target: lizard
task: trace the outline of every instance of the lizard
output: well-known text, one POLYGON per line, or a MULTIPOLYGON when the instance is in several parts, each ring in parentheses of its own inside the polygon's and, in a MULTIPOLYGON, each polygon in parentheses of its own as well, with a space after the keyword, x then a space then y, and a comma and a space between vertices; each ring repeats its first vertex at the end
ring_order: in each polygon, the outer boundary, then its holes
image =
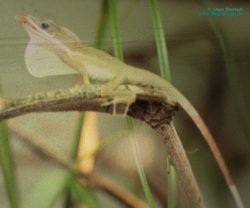
MULTIPOLYGON (((15 17, 17 21, 21 23, 29 36, 30 40, 25 50, 25 59, 26 65, 32 76, 41 77, 65 74, 80 73, 83 78, 83 84, 86 86, 91 86, 91 80, 95 80, 104 83, 102 90, 102 95, 110 93, 121 85, 149 86, 158 91, 163 95, 166 102, 171 103, 178 103, 193 121, 210 148, 224 177, 238 207, 243 208, 244 206, 236 185, 226 164, 211 132, 198 112, 188 99, 176 88, 169 82, 163 79, 159 76, 147 70, 141 69, 127 64, 117 59, 111 55, 103 51, 82 44, 80 38, 68 29, 55 23, 51 20, 47 20, 43 21, 31 15, 21 16, 19 15, 15 17), (40 66, 41 53, 46 59, 45 63, 40 66), (60 66, 57 64, 53 64, 60 61, 60 66), (32 54, 32 60, 29 58, 32 54)), ((136 99, 133 97, 128 102, 132 103, 136 99)))

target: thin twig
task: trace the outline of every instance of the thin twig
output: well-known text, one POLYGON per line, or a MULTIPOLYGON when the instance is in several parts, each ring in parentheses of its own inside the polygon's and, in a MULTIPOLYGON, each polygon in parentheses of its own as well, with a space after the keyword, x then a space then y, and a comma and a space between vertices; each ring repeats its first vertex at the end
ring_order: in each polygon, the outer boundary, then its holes
MULTIPOLYGON (((10 99, 6 98, 1 100, 0 121, 19 116, 25 114, 33 112, 48 112, 71 111, 93 111, 102 112, 113 113, 113 109, 112 105, 105 105, 105 103, 115 100, 117 96, 121 97, 124 93, 124 90, 117 90, 110 95, 103 97, 100 95, 100 91, 98 87, 89 89, 82 87, 75 87, 68 89, 61 89, 37 94, 21 98, 10 99)), ((141 93, 137 93, 136 99, 148 101, 163 101, 163 98, 158 94, 148 90, 141 87, 141 93)), ((119 113, 123 114, 127 107, 127 103, 117 103, 116 109, 116 113, 119 113)), ((131 93, 131 91, 127 90, 126 93, 131 93)), ((136 93, 134 90, 133 95, 136 93)), ((128 96, 128 94, 125 95, 128 96)))
POLYGON ((129 192, 115 183, 113 182, 109 179, 108 178, 101 175, 94 175, 94 180, 97 187, 107 192, 108 192, 116 198, 116 199, 121 200, 123 201, 120 201, 130 207, 139 208, 147 208, 148 206, 145 202, 141 200, 133 194, 130 192, 129 192))

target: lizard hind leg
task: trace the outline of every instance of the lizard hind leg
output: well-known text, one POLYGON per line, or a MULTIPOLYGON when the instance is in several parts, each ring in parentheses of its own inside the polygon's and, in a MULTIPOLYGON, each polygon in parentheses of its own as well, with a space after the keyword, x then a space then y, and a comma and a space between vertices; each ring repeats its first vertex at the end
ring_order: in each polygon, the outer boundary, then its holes
POLYGON ((102 106, 107 106, 112 104, 113 106, 113 115, 121 115, 120 114, 117 114, 117 104, 121 104, 122 103, 126 104, 125 110, 124 111, 122 115, 121 113, 122 116, 126 116, 127 113, 129 109, 129 107, 136 99, 136 93, 133 92, 128 89, 126 85, 125 84, 125 89, 122 89, 121 91, 120 87, 124 87, 123 85, 126 81, 126 77, 124 73, 119 73, 112 79, 107 83, 101 87, 101 96, 105 96, 110 95, 113 97, 111 101, 108 101, 102 104, 102 106), (119 87, 119 91, 118 89, 119 87))
POLYGON ((101 95, 104 96, 112 94, 114 90, 115 90, 121 85, 125 82, 126 78, 123 73, 120 73, 101 87, 101 95))

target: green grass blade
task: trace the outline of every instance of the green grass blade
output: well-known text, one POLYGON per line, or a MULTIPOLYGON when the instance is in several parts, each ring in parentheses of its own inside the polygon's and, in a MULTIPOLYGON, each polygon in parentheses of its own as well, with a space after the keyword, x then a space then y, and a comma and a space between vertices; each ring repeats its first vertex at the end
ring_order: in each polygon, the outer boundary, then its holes
POLYGON ((101 13, 100 15, 99 22, 97 28, 96 36, 95 41, 95 47, 99 49, 103 48, 104 39, 106 32, 109 17, 108 4, 108 0, 103 0, 102 5, 101 13))
POLYGON ((177 185, 177 176, 176 171, 170 160, 166 156, 167 165, 168 181, 168 199, 168 207, 170 208, 174 208, 176 207, 176 203, 177 185))
MULTIPOLYGON (((102 48, 104 40, 105 35, 105 31, 107 27, 108 19, 108 7, 107 0, 103 0, 102 6, 101 13, 97 29, 95 44, 96 47, 98 48, 102 48)), ((73 160, 76 160, 77 158, 78 147, 79 145, 82 128, 84 120, 84 113, 81 113, 79 119, 76 132, 74 146, 72 156, 73 160)), ((68 194, 66 194, 65 205, 64 203, 64 208, 69 208, 73 205, 71 205, 72 198, 71 194, 71 190, 68 190, 68 194)))
MULTIPOLYGON (((77 159, 77 154, 80 141, 81 132, 84 120, 84 115, 86 115, 82 112, 81 114, 80 112, 79 119, 77 125, 76 132, 74 138, 74 144, 72 153, 72 157, 73 161, 76 161, 77 159)), ((66 187, 65 191, 65 195, 66 195, 64 204, 64 208, 71 208, 72 206, 72 202, 71 189, 67 189, 66 187)))
MULTIPOLYGON (((164 29, 162 23, 159 6, 157 0, 150 0, 151 10, 154 28, 155 38, 156 44, 159 63, 161 75, 164 79, 169 80, 171 79, 171 74, 169 64, 168 54, 167 49, 167 45, 166 43, 164 29)), ((167 158, 168 180, 168 207, 172 208, 175 207, 176 201, 176 192, 177 188, 176 177, 176 172, 174 167, 168 159, 167 158)))
POLYGON ((38 179, 40 180, 36 183, 32 185, 34 186, 29 190, 29 194, 28 201, 25 207, 45 208, 43 207, 50 208, 55 207, 58 201, 61 197, 65 188, 65 181, 67 181, 67 172, 60 170, 54 170, 45 175, 41 178, 38 179))
POLYGON ((97 199, 95 195, 93 190, 90 187, 86 186, 83 185, 79 183, 79 180, 74 176, 76 175, 72 175, 72 177, 70 181, 70 184, 72 196, 71 196, 74 202, 78 202, 79 204, 83 204, 85 208, 85 206, 89 208, 96 208, 100 207, 97 199))
MULTIPOLYGON (((84 120, 84 115, 85 115, 82 111, 79 116, 79 120, 78 121, 76 131, 74 138, 74 144, 72 153, 72 157, 73 161, 76 161, 77 159, 77 154, 80 141, 80 138, 83 124, 84 120)), ((66 187, 65 192, 65 196, 64 208, 71 208, 72 206, 72 200, 71 189, 67 189, 66 187)))
POLYGON ((161 75, 164 79, 169 80, 171 79, 171 75, 170 70, 168 56, 166 44, 164 29, 162 23, 159 8, 158 1, 156 0, 150 0, 152 14, 153 20, 154 29, 156 42, 158 57, 161 75))
POLYGON ((135 132, 133 119, 129 118, 127 118, 127 122, 129 130, 131 133, 130 140, 131 138, 131 143, 133 148, 133 152, 135 160, 138 173, 142 186, 144 193, 150 208, 154 208, 155 206, 155 202, 148 183, 145 172, 144 173, 143 165, 139 157, 140 151, 140 149, 138 143, 138 139, 134 132, 135 132))
POLYGON ((121 60, 124 60, 122 47, 121 43, 119 26, 117 14, 116 9, 116 5, 117 1, 115 0, 108 0, 109 4, 109 13, 111 22, 112 32, 113 41, 114 49, 114 53, 117 58, 121 60))
MULTIPOLYGON (((2 172, 3 178, 5 184, 5 188, 9 203, 11 208, 16 208, 20 207, 19 200, 18 192, 18 188, 16 178, 16 174, 14 161, 10 143, 9 131, 7 126, 4 122, 0 122, 0 168, 2 172)), ((1 91, 0 94, 1 96, 1 91)))
MULTIPOLYGON (((116 0, 109 0, 109 13, 111 21, 112 29, 112 33, 113 41, 115 56, 121 60, 123 60, 123 54, 120 37, 120 33, 118 20, 116 8, 116 0)), ((154 199, 149 187, 145 173, 141 162, 138 157, 139 154, 138 149, 138 145, 136 145, 137 138, 135 138, 134 138, 132 142, 133 143, 135 159, 136 159, 136 164, 139 176, 143 189, 144 193, 149 205, 149 207, 154 208, 155 206, 154 199)), ((127 124, 130 131, 134 136, 135 137, 134 132, 134 122, 132 118, 126 117, 127 124)))
POLYGON ((84 113, 80 113, 79 119, 77 125, 76 134, 75 132, 74 146, 72 155, 72 159, 75 161, 77 158, 78 147, 80 142, 81 133, 84 120, 84 113))
POLYGON ((17 188, 16 177, 15 172, 16 174, 14 162, 10 145, 8 129, 7 125, 3 122, 0 122, 0 161, 3 177, 5 183, 5 187, 6 193, 8 197, 9 203, 11 208, 18 208, 19 206, 18 192, 17 188))
MULTIPOLYGON (((169 64, 167 49, 167 45, 166 43, 164 29, 162 23, 159 7, 158 2, 157 0, 150 0, 152 16, 154 26, 154 30, 156 42, 158 57, 161 75, 164 79, 169 80, 171 79, 171 74, 169 64)), ((175 179, 176 181, 176 172, 174 167, 167 158, 167 166, 168 172, 167 170, 168 176, 168 207, 172 208, 175 207, 176 201, 176 195, 177 185, 175 179)))

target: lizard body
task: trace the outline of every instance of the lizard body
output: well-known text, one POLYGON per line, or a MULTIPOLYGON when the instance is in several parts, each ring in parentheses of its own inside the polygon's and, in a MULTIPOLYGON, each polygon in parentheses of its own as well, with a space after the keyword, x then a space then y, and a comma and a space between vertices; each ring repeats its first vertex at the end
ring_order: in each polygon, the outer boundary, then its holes
MULTIPOLYGON (((108 90, 112 90, 122 84, 139 85, 145 85, 157 90, 163 94, 167 102, 179 104, 191 118, 205 139, 214 155, 217 162, 233 195, 238 207, 242 208, 244 207, 237 189, 218 147, 209 129, 197 111, 185 96, 170 83, 158 76, 146 70, 137 68, 129 65, 102 51, 82 45, 80 39, 72 32, 66 28, 57 25, 51 21, 42 21, 32 16, 28 15, 29 16, 17 16, 16 18, 23 26, 30 36, 30 43, 26 49, 26 60, 28 68, 32 75, 39 77, 70 73, 77 71, 83 75, 83 80, 85 85, 89 85, 90 83, 89 79, 96 80, 102 82, 107 82, 108 90), (48 67, 53 67, 53 62, 57 57, 65 66, 65 70, 56 69, 54 73, 53 71, 45 72, 41 71, 33 59, 30 63, 27 57, 35 50, 45 50, 46 54, 51 54, 50 58, 54 59, 48 67)), ((43 71, 46 66, 43 65, 43 71)))

